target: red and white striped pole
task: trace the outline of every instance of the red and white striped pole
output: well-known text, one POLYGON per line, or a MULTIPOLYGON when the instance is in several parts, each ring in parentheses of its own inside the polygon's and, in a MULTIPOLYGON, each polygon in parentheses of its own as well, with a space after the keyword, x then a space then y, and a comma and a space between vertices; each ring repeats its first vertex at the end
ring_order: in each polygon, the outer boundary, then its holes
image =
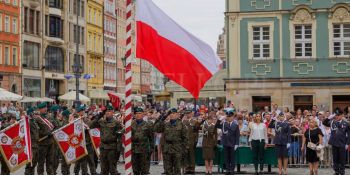
POLYGON ((127 21, 126 26, 126 53, 125 58, 126 62, 125 73, 125 112, 126 116, 125 121, 125 137, 124 144, 125 148, 124 152, 125 164, 125 175, 132 175, 132 165, 131 160, 132 154, 131 145, 132 147, 131 134, 132 136, 131 130, 132 114, 131 116, 132 101, 131 97, 132 87, 132 72, 131 68, 132 54, 132 38, 131 34, 132 30, 132 0, 127 0, 126 3, 126 17, 127 21))

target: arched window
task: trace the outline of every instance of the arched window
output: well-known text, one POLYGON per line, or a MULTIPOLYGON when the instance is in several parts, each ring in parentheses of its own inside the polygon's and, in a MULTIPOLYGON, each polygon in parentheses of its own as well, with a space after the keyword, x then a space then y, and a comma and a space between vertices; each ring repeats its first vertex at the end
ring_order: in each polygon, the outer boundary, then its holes
POLYGON ((63 52, 61 48, 52 46, 48 46, 45 53, 46 70, 48 71, 55 72, 63 73, 64 71, 64 56, 63 52))

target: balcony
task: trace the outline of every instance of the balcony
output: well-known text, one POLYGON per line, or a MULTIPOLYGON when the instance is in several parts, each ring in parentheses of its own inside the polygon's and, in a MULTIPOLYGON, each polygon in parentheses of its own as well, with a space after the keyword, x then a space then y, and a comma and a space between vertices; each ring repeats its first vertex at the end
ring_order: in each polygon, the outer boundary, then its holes
POLYGON ((40 7, 40 1, 38 0, 30 0, 29 2, 29 6, 34 9, 38 7, 39 5, 40 7))

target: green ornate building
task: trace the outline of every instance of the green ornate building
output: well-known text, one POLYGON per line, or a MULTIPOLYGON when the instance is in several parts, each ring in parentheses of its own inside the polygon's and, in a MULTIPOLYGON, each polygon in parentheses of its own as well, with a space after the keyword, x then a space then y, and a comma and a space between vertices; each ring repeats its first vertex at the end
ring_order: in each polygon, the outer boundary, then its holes
POLYGON ((249 110, 258 110, 266 105, 277 104, 281 107, 289 107, 292 111, 299 108, 307 109, 315 105, 319 106, 320 110, 333 110, 337 107, 344 109, 350 102, 350 0, 226 0, 226 9, 227 55, 228 64, 226 84, 227 99, 232 101, 239 108, 245 108, 249 110))

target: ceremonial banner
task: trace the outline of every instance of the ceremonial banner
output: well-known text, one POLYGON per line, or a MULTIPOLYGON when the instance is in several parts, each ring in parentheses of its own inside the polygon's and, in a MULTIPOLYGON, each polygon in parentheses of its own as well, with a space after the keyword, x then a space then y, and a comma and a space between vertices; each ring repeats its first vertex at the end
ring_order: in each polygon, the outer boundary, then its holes
POLYGON ((31 146, 30 131, 29 123, 27 117, 26 119, 22 119, 14 124, 8 127, 1 131, 0 132, 0 148, 2 156, 6 163, 10 171, 12 172, 20 168, 24 165, 25 165, 29 162, 31 162, 32 156, 31 146))
POLYGON ((95 129, 90 129, 89 132, 92 143, 96 153, 99 158, 100 155, 100 145, 101 141, 100 136, 100 129, 98 128, 93 128, 95 129))
POLYGON ((53 136, 59 147, 64 156, 65 160, 67 164, 70 164, 74 162, 87 155, 88 154, 86 149, 85 138, 84 126, 83 119, 79 118, 68 124, 53 132, 53 136))

